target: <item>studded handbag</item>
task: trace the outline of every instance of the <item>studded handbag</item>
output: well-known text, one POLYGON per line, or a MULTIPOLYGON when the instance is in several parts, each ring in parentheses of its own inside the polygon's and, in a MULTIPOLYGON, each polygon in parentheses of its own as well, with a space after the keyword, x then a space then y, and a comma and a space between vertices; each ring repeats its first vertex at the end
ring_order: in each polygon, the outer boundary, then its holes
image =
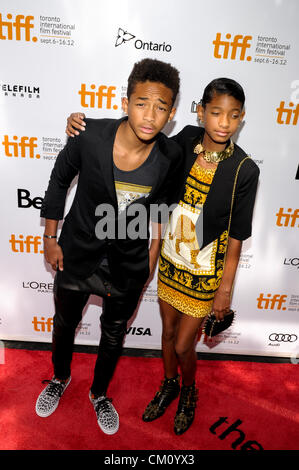
POLYGON ((203 329, 203 333, 210 337, 210 338, 222 332, 231 326, 235 317, 235 311, 231 310, 227 313, 226 313, 223 320, 217 320, 215 315, 214 313, 210 313, 207 317, 204 323, 203 329))

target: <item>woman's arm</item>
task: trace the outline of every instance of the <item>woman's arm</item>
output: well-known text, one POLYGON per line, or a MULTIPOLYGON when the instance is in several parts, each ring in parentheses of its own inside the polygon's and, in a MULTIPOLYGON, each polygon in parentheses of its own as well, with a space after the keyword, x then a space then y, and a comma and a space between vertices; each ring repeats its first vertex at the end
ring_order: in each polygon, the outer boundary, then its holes
POLYGON ((224 269, 220 285, 215 295, 213 305, 213 312, 215 313, 217 320, 222 320, 226 312, 228 312, 230 308, 232 291, 234 281, 236 272, 238 265, 242 246, 242 242, 229 236, 228 242, 226 258, 224 269))
POLYGON ((79 130, 81 131, 85 131, 85 128, 86 124, 84 120, 86 116, 84 115, 86 114, 82 113, 76 112, 78 113, 71 113, 71 115, 67 118, 67 122, 66 133, 69 137, 75 137, 75 135, 79 135, 80 134, 79 130))

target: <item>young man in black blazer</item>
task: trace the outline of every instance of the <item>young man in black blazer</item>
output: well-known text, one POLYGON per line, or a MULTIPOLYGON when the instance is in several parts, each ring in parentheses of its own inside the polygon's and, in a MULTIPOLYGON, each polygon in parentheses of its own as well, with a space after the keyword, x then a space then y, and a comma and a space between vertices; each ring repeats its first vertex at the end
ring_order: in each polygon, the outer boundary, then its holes
POLYGON ((90 395, 90 399, 95 409, 99 426, 107 434, 114 434, 119 428, 119 417, 106 392, 120 354, 128 320, 134 313, 145 282, 153 270, 159 253, 160 243, 159 237, 160 229, 159 220, 154 220, 158 227, 148 249, 150 209, 156 205, 175 202, 175 193, 180 184, 182 157, 180 147, 160 132, 168 121, 172 120, 175 114, 174 104, 179 88, 179 72, 169 64, 157 60, 145 59, 135 64, 128 80, 127 98, 122 99, 122 107, 128 117, 117 120, 111 119, 86 119, 86 130, 77 137, 69 139, 66 146, 58 155, 43 202, 41 216, 45 218, 44 249, 46 261, 56 270, 54 293, 55 305, 52 360, 54 367, 54 375, 37 399, 36 411, 39 416, 46 417, 53 413, 71 379, 71 362, 75 332, 90 294, 103 296, 103 306, 101 318, 101 337, 90 395), (64 221, 59 241, 56 237, 58 221, 63 219, 66 196, 69 187, 75 175, 79 175, 76 193, 71 208, 64 221), (142 215, 140 231, 134 230, 134 211, 142 215))

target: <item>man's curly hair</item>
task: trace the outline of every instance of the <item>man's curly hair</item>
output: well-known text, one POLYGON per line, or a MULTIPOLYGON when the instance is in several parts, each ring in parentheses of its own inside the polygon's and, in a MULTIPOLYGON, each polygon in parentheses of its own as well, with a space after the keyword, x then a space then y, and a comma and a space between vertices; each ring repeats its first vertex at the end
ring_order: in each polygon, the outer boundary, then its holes
POLYGON ((179 91, 180 84, 179 71, 170 64, 154 59, 146 58, 134 64, 134 66, 128 78, 127 96, 129 99, 134 90, 137 83, 143 83, 147 81, 161 83, 171 90, 173 94, 172 99, 172 104, 174 104, 176 98, 179 91))

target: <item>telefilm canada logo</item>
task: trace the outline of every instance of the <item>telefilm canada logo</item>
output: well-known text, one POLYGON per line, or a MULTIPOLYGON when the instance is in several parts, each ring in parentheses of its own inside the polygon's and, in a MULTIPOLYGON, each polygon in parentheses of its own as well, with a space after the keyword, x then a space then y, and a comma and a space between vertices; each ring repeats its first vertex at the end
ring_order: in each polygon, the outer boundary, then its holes
POLYGON ((25 98, 31 99, 35 98, 39 99, 40 97, 40 87, 38 86, 26 84, 8 83, 0 82, 0 91, 2 96, 5 97, 20 98, 27 99, 25 98))
POLYGON ((172 51, 172 46, 166 43, 165 41, 161 43, 155 42, 151 40, 144 41, 141 39, 136 39, 136 35, 133 34, 119 27, 116 40, 115 47, 118 47, 127 43, 130 42, 134 45, 135 49, 140 50, 166 52, 168 53, 172 51))

